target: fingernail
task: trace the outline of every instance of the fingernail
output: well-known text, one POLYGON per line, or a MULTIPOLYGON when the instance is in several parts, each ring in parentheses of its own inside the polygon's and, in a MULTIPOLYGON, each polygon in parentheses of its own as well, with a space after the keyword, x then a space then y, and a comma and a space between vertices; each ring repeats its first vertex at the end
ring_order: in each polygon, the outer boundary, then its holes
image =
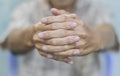
POLYGON ((51 11, 59 11, 55 8, 52 8, 51 11))
POLYGON ((42 33, 40 33, 38 34, 39 38, 43 38, 44 36, 44 34, 42 33))
POLYGON ((54 58, 53 57, 53 56, 49 54, 49 55, 46 56, 50 59, 54 58))
POLYGON ((69 64, 73 64, 74 63, 72 59, 69 57, 67 59, 66 57, 66 62, 69 64))
POLYGON ((81 53, 80 52, 79 50, 73 50, 73 55, 77 55, 81 53))
POLYGON ((72 60, 67 63, 72 64, 74 63, 74 62, 72 60))
POLYGON ((47 23, 47 19, 46 18, 42 18, 41 21, 43 23, 47 23))
POLYGON ((80 39, 80 37, 76 36, 72 38, 75 40, 73 41, 79 41, 80 39))
POLYGON ((76 18, 78 16, 75 14, 71 14, 71 17, 76 18))
POLYGON ((48 50, 47 46, 43 46, 42 48, 45 52, 46 51, 48 50))
POLYGON ((73 22, 70 22, 70 26, 74 28, 75 27, 77 26, 77 23, 73 22))

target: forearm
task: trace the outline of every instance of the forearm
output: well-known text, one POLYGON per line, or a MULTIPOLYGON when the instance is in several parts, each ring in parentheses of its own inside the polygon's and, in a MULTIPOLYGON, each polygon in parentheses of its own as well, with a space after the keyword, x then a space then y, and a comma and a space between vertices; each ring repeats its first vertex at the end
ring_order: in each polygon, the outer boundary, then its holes
POLYGON ((9 34, 5 40, 1 45, 3 48, 8 49, 13 53, 16 54, 24 54, 28 52, 34 48, 34 47, 32 39, 34 32, 33 28, 32 27, 28 27, 27 29, 22 30, 22 28, 17 29, 13 29, 9 34))
POLYGON ((101 39, 102 44, 103 48, 101 49, 117 49, 117 51, 119 47, 118 43, 119 44, 117 40, 116 34, 114 29, 111 25, 107 24, 102 24, 100 25, 96 27, 95 26, 95 31, 99 36, 101 39))

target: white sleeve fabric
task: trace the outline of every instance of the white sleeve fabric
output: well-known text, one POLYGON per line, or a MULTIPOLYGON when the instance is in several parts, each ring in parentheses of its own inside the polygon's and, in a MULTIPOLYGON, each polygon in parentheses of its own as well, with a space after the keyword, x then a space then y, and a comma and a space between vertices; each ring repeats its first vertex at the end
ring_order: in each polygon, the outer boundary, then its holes
POLYGON ((16 28, 21 28, 21 30, 26 28, 27 27, 31 25, 29 18, 29 16, 31 12, 29 10, 31 9, 28 9, 29 6, 25 4, 22 4, 22 6, 18 7, 14 13, 12 15, 12 19, 11 17, 10 23, 6 29, 5 28, 5 32, 4 30, 3 33, 0 38, 0 43, 3 42, 10 32, 11 31, 16 28))
POLYGON ((99 24, 97 25, 104 23, 110 24, 113 25, 114 19, 114 14, 111 9, 109 9, 107 5, 103 3, 98 3, 94 4, 98 7, 96 7, 96 13, 95 11, 96 15, 96 24, 99 24))
POLYGON ((97 11, 96 21, 96 25, 99 25, 104 23, 112 25, 113 29, 114 28, 116 35, 117 40, 118 42, 118 46, 120 44, 119 33, 118 28, 117 30, 118 27, 116 23, 115 22, 115 12, 112 11, 112 8, 108 8, 105 4, 101 4, 103 5, 98 6, 96 10, 97 10, 96 13, 97 11))

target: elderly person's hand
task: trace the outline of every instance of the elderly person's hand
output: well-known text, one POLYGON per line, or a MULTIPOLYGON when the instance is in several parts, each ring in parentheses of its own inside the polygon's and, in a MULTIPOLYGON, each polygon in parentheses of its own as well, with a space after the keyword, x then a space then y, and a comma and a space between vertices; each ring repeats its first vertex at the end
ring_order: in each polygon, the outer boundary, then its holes
MULTIPOLYGON (((73 62, 69 57, 57 56, 54 55, 53 57, 53 53, 48 52, 44 52, 44 50, 40 49, 41 47, 42 46, 46 44, 47 46, 47 43, 51 43, 50 42, 46 42, 47 39, 43 40, 45 39, 41 39, 38 37, 38 33, 49 30, 53 30, 57 29, 55 30, 62 28, 60 29, 65 29, 66 27, 63 26, 65 25, 58 27, 58 23, 56 26, 56 24, 48 26, 44 26, 46 25, 44 24, 40 22, 38 23, 34 26, 34 32, 36 32, 36 33, 33 38, 33 40, 37 49, 38 49, 40 54, 45 57, 50 58, 51 58, 58 61, 62 61, 72 64, 73 62)), ((63 10, 59 10, 54 8, 52 9, 51 10, 52 14, 55 16, 63 14, 67 14, 69 13, 63 10)), ((65 16, 69 19, 70 18, 76 18, 76 15, 72 14, 68 15, 65 16)), ((58 50, 62 48, 63 48, 64 51, 64 49, 63 46, 59 46, 55 48, 53 46, 54 51, 55 49, 58 50)), ((67 30, 68 29, 72 29, 72 27, 71 26, 67 26, 67 30)), ((68 48, 71 48, 70 45, 68 48)), ((49 41, 51 41, 50 39, 49 41)), ((67 46, 65 47, 67 48, 67 46)))
POLYGON ((101 40, 98 34, 94 32, 94 30, 89 29, 82 21, 76 18, 74 14, 64 14, 62 15, 57 16, 53 16, 47 17, 42 19, 42 23, 36 25, 36 30, 44 30, 42 31, 38 31, 36 35, 35 34, 34 39, 36 43, 35 45, 36 47, 39 51, 41 55, 53 58, 53 59, 60 60, 64 61, 69 62, 70 58, 69 60, 68 57, 75 56, 81 56, 89 54, 89 53, 97 51, 103 48, 101 40), (40 25, 40 29, 39 27, 40 25), (42 43, 44 44, 41 44, 42 43))

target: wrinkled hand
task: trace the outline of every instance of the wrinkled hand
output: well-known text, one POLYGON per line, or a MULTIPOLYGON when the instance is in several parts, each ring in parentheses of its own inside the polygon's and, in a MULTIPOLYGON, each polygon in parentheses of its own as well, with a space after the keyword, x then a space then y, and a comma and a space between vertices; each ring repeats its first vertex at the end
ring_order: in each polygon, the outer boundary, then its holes
POLYGON ((45 56, 53 58, 53 59, 68 62, 72 61, 67 57, 76 56, 81 56, 89 54, 89 53, 97 51, 101 49, 102 48, 102 44, 100 38, 94 31, 94 30, 89 29, 81 20, 77 19, 75 15, 71 14, 64 14, 57 16, 53 16, 47 17, 42 19, 41 23, 36 25, 36 30, 43 30, 38 32, 37 33, 34 37, 35 42, 38 42, 35 45, 36 47, 43 56, 45 56))
MULTIPOLYGON (((73 62, 69 57, 57 56, 54 55, 53 57, 53 53, 44 52, 44 50, 40 49, 43 45, 48 45, 46 44, 48 43, 52 43, 50 41, 52 40, 50 40, 47 42, 46 42, 46 38, 45 40, 38 37, 38 33, 42 32, 43 31, 51 30, 60 29, 60 28, 63 29, 67 27, 61 26, 59 27, 56 25, 44 26, 46 25, 40 22, 38 23, 34 26, 34 31, 36 32, 33 38, 33 40, 35 44, 36 47, 41 55, 48 58, 54 59, 54 60, 66 62, 72 64, 73 62), (52 28, 53 27, 55 28, 52 28)), ((63 10, 59 10, 54 8, 52 9, 51 10, 52 14, 55 16, 63 14, 67 14, 69 13, 63 10)), ((67 18, 73 18, 77 17, 73 14, 71 15, 67 15, 67 18)), ((57 50, 59 48, 61 49, 62 47, 63 46, 59 47, 55 48, 57 50)))

